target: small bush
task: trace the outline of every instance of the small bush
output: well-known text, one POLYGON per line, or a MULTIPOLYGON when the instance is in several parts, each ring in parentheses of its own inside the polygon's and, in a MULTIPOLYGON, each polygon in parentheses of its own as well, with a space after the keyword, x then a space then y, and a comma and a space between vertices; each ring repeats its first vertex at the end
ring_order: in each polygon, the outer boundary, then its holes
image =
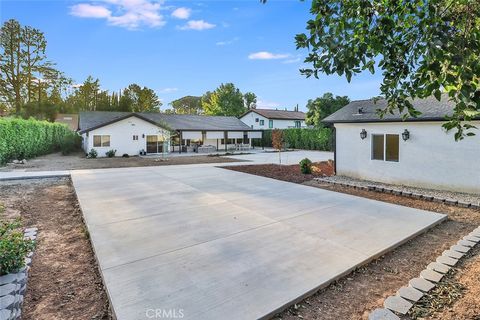
POLYGON ((129 158, 129 155, 125 153, 125 154, 122 155, 123 158, 129 158))
POLYGON ((301 160, 299 164, 300 164, 300 169, 303 174, 311 174, 312 172, 312 163, 310 159, 306 158, 305 158, 301 160))
POLYGON ((87 154, 87 158, 97 158, 98 154, 96 150, 95 149, 91 149, 89 153, 87 154))
POLYGON ((74 133, 66 135, 61 139, 60 144, 60 149, 63 155, 67 155, 75 151, 80 150, 81 146, 82 138, 78 134, 74 133))
POLYGON ((110 150, 106 152, 106 156, 110 158, 114 157, 116 153, 116 150, 110 149, 112 150, 110 150))
POLYGON ((0 275, 11 273, 16 271, 24 266, 24 261, 26 254, 33 250, 35 245, 35 241, 24 239, 24 234, 20 228, 21 226, 18 221, 10 222, 2 221, 0 224, 0 275))

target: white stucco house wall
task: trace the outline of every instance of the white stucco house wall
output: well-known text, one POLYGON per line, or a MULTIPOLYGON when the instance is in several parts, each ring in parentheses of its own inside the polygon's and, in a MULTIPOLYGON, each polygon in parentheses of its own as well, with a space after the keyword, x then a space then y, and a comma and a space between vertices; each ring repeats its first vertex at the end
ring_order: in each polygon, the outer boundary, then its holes
POLYGON ((177 115, 154 113, 108 112, 80 112, 79 117, 79 132, 83 139, 83 150, 87 153, 93 149, 97 151, 98 157, 104 157, 109 150, 116 150, 116 156, 121 156, 125 154, 132 156, 142 153, 151 154, 159 154, 171 152, 202 152, 206 153, 215 151, 244 150, 251 148, 252 140, 262 138, 262 131, 252 129, 235 117, 188 115, 177 115))
MULTIPOLYGON (((454 140, 454 130, 448 133, 442 127, 446 115, 452 114, 453 104, 444 98, 439 102, 434 97, 413 101, 413 106, 423 114, 417 118, 404 120, 398 115, 386 115, 384 119, 379 118, 375 110, 386 106, 385 101, 381 100, 375 102, 371 100, 354 101, 325 119, 325 123, 333 124, 335 133, 335 162, 337 175, 346 176, 368 180, 394 184, 480 194, 480 131, 475 130, 476 135, 459 141, 454 140)), ((472 121, 472 124, 480 128, 480 121, 472 121)))
POLYGON ((299 128, 306 128, 305 119, 306 113, 299 111, 278 110, 268 109, 251 109, 238 118, 242 121, 252 129, 258 129, 262 130, 269 129, 276 129, 299 128))

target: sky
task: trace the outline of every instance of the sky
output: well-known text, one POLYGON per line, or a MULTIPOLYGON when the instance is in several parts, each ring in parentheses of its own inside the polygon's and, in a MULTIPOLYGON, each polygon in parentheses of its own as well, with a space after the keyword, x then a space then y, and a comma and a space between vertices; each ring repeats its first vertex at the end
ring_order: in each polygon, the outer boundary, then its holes
POLYGON ((307 51, 295 49, 294 35, 305 31, 306 21, 312 17, 309 11, 311 2, 295 0, 269 0, 265 5, 256 0, 232 1, 221 0, 193 1, 116 0, 84 1, 0 0, 0 20, 16 19, 23 25, 28 25, 44 31, 47 42, 47 57, 56 63, 58 68, 77 83, 81 83, 90 75, 100 80, 102 89, 119 90, 133 83, 154 89, 163 103, 162 109, 168 108, 168 102, 187 95, 201 95, 208 90, 212 91, 222 83, 233 82, 242 92, 253 91, 258 97, 257 108, 292 108, 298 104, 303 111, 307 102, 328 92, 338 95, 346 95, 353 100, 370 98, 379 94, 381 75, 365 73, 355 77, 348 83, 343 77, 322 75, 319 79, 307 79, 300 74, 307 51))

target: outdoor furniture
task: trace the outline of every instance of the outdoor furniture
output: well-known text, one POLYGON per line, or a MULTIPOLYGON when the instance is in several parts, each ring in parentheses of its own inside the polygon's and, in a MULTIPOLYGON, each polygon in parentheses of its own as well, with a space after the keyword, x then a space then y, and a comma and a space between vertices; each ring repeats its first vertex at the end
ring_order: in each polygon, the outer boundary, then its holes
POLYGON ((211 145, 202 145, 204 146, 199 146, 198 149, 198 153, 211 153, 216 151, 216 147, 211 145))

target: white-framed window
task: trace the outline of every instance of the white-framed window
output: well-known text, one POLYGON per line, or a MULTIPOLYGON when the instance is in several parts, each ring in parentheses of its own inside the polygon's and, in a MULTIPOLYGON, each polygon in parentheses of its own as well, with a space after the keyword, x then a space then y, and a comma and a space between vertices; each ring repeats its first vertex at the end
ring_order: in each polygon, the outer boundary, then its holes
POLYGON ((139 138, 138 135, 133 135, 133 139, 134 141, 138 141, 139 138))
POLYGON ((264 124, 264 120, 260 120, 259 123, 260 126, 263 126, 264 124))
POLYGON ((377 160, 395 162, 399 161, 399 134, 372 134, 371 155, 371 160, 377 160))
POLYGON ((93 146, 96 147, 110 147, 110 135, 94 135, 93 138, 93 146))
POLYGON ((273 128, 273 120, 269 120, 269 128, 273 128))
POLYGON ((301 128, 301 121, 297 120, 295 122, 295 128, 301 128))

